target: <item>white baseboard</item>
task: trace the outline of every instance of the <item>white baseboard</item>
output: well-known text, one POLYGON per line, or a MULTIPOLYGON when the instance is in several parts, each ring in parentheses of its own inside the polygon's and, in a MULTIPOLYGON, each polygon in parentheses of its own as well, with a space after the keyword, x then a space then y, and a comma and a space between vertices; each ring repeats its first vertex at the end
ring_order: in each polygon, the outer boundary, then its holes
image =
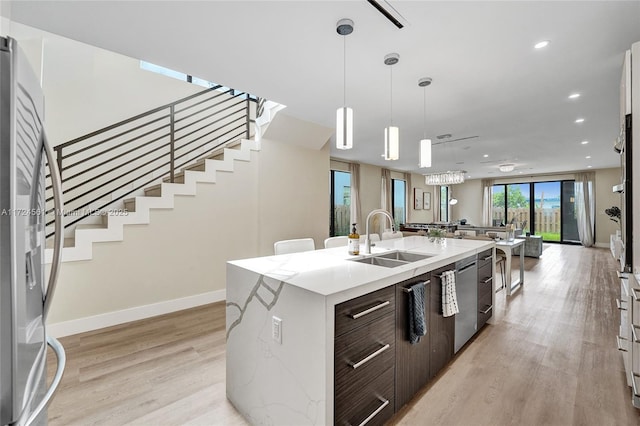
POLYGON ((47 324, 47 333, 57 338, 99 329, 164 314, 195 307, 211 303, 222 301, 226 299, 226 290, 222 289, 197 295, 150 304, 102 314, 98 315, 50 324, 47 324))
POLYGON ((595 243, 594 246, 598 248, 610 248, 610 243, 595 243))

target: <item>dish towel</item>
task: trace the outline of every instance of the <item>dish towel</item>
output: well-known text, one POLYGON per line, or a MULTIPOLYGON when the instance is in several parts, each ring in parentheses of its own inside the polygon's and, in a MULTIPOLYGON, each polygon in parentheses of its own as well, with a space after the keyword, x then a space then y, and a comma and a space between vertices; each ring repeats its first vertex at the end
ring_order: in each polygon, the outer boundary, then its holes
POLYGON ((442 311, 444 317, 448 317, 459 313, 457 302, 456 290, 455 275, 455 271, 447 271, 442 274, 441 284, 442 282, 442 311))
POLYGON ((427 329, 425 309, 425 282, 420 282, 410 286, 409 297, 409 306, 408 313, 409 317, 408 321, 409 327, 409 339, 411 344, 416 344, 420 342, 421 336, 426 335, 427 329))

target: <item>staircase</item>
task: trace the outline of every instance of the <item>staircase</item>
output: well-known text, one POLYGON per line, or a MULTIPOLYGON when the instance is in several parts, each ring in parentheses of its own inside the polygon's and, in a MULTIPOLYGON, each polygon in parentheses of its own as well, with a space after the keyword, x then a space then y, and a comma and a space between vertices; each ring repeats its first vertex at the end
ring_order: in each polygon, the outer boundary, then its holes
MULTIPOLYGON (((245 93, 237 93, 231 89, 224 92, 215 92, 216 87, 158 108, 55 147, 62 176, 65 207, 65 238, 61 258, 63 262, 93 259, 93 243, 123 241, 125 225, 149 225, 151 209, 173 209, 175 196, 196 196, 198 183, 216 183, 217 174, 233 172, 235 161, 251 161, 251 151, 260 151, 260 137, 281 105, 255 98, 245 93)), ((48 243, 52 245, 53 199, 50 195, 47 199, 48 215, 48 243)), ((50 263, 53 256, 53 249, 46 249, 45 262, 50 263)), ((47 186, 48 196, 52 189, 47 186)))

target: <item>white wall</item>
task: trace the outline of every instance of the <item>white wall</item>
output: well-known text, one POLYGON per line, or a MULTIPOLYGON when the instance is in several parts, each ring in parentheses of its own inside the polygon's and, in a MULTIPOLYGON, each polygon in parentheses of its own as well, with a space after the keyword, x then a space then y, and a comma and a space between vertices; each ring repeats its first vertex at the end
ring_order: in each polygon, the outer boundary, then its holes
POLYGON ((140 69, 138 60, 13 22, 9 26, 9 35, 15 38, 25 51, 36 73, 40 74, 45 96, 46 128, 50 143, 56 145, 197 92, 205 89, 201 87, 140 69))
POLYGON ((58 288, 49 318, 49 325, 59 325, 68 321, 87 320, 106 315, 126 317, 128 310, 188 298, 210 302, 212 297, 222 300, 226 286, 225 261, 273 254, 273 242, 282 239, 312 236, 319 248, 328 235, 329 205, 328 189, 329 152, 327 146, 318 151, 270 140, 262 140, 262 151, 252 154, 252 162, 235 161, 235 172, 219 172, 216 184, 198 184, 198 196, 177 196, 174 210, 152 210, 150 225, 125 226, 125 241, 94 244, 93 261, 63 262, 58 288))

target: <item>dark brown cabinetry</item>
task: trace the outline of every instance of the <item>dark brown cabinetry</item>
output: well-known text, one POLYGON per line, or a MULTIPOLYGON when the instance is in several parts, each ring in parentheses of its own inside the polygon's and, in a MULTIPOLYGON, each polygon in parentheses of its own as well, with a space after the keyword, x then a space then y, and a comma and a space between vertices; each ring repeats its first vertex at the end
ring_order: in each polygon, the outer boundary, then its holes
POLYGON ((452 358, 454 354, 454 346, 455 316, 445 317, 442 314, 442 283, 440 275, 444 272, 454 269, 454 265, 453 264, 437 269, 431 272, 429 315, 428 329, 430 334, 430 345, 431 349, 430 360, 430 378, 434 377, 452 358))
POLYGON ((430 340, 431 334, 429 330, 430 288, 430 273, 396 284, 396 319, 395 323, 396 351, 396 372, 395 385, 396 393, 395 398, 397 410, 407 403, 430 379, 430 340), (417 344, 410 344, 409 333, 409 309, 410 297, 409 288, 416 283, 422 283, 425 287, 425 309, 427 324, 427 334, 421 338, 417 344))
POLYGON ((493 306, 492 305, 492 301, 493 263, 493 257, 492 250, 488 250, 478 254, 478 330, 481 329, 492 315, 493 306))
POLYGON ((335 388, 334 392, 335 404, 334 422, 339 425, 350 424, 361 424, 366 421, 368 425, 379 425, 390 419, 395 411, 395 286, 391 286, 354 299, 336 306, 335 315, 335 340, 334 357, 335 388))

